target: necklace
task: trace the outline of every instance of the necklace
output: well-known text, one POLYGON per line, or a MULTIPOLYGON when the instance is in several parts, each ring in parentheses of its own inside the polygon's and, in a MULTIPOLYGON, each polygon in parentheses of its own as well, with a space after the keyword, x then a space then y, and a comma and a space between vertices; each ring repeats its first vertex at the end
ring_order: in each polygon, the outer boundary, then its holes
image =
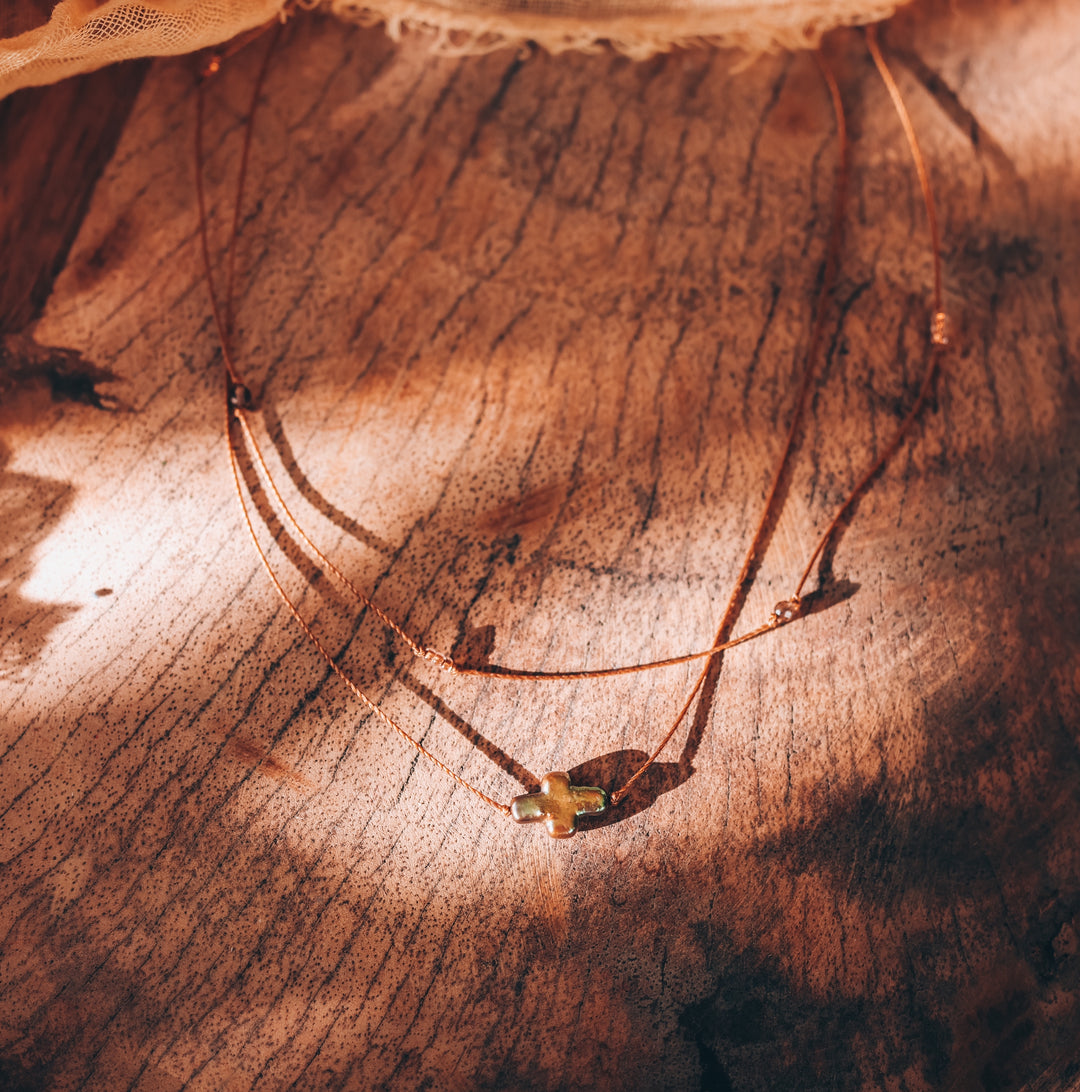
MULTIPOLYGON (((942 349, 948 342, 943 300, 938 227, 927 173, 907 110, 881 53, 874 26, 866 29, 867 45, 904 128, 919 179, 929 222, 934 270, 933 304, 926 368, 915 399, 888 442, 853 487, 818 540, 791 595, 777 603, 766 622, 738 636, 730 635, 755 575, 779 510, 778 500, 802 421, 839 260, 847 171, 847 135, 843 106, 835 77, 819 52, 817 59, 831 99, 840 147, 833 202, 833 221, 799 387, 783 447, 759 519, 712 644, 704 650, 644 663, 594 670, 544 672, 500 667, 468 667, 416 639, 365 594, 321 551, 294 516, 277 487, 250 420, 255 401, 234 360, 230 343, 236 246, 255 110, 280 28, 272 34, 254 86, 239 167, 222 306, 215 287, 209 245, 203 175, 203 82, 197 94, 196 169, 200 238, 207 285, 224 364, 225 430, 233 482, 250 538, 273 587, 309 643, 356 699, 427 761, 489 807, 521 823, 542 823, 553 838, 574 835, 581 817, 595 815, 619 804, 658 758, 683 723, 703 687, 717 655, 789 623, 805 612, 804 587, 836 529, 850 516, 854 505, 904 440, 929 397, 942 349), (553 771, 542 779, 538 791, 514 797, 508 805, 492 798, 441 760, 375 702, 338 663, 285 590, 257 536, 240 468, 234 426, 260 484, 264 486, 287 524, 319 566, 416 657, 435 664, 451 675, 533 680, 596 679, 647 671, 699 660, 705 661, 679 711, 646 759, 613 789, 573 785, 565 772, 553 771)), ((214 55, 203 70, 204 80, 220 70, 224 55, 214 55)))

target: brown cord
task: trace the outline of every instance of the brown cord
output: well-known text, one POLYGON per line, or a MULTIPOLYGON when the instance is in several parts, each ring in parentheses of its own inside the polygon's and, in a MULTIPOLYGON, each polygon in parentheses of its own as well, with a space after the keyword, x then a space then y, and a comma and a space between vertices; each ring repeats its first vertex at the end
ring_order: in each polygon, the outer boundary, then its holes
MULTIPOLYGON (((947 320, 942 307, 942 277, 938 226, 927 172, 904 102, 879 50, 875 26, 866 28, 867 44, 899 115, 912 152, 928 215, 934 259, 934 311, 931 323, 932 352, 917 398, 892 438, 837 511, 807 563, 792 597, 764 624, 736 638, 726 639, 765 537, 802 420, 838 266, 846 195, 848 147, 845 113, 835 77, 820 53, 816 56, 831 97, 840 147, 832 223, 822 280, 801 381, 787 435, 762 512, 711 648, 699 652, 628 666, 593 670, 544 672, 489 667, 467 668, 456 665, 450 656, 420 644, 346 577, 307 535, 280 494, 246 414, 250 396, 233 361, 230 348, 235 261, 243 191, 249 156, 254 112, 278 34, 273 36, 259 71, 246 126, 227 261, 225 314, 219 307, 211 271, 203 181, 203 100, 201 84, 197 97, 196 156, 201 245, 209 294, 230 384, 226 388, 226 429, 234 484, 250 536, 277 593, 317 651, 357 698, 428 761, 495 810, 509 815, 510 809, 482 792, 443 763, 384 712, 348 677, 310 628, 278 580, 257 538, 243 491, 229 424, 235 415, 263 478, 288 522, 324 567, 413 652, 455 674, 520 680, 587 679, 610 677, 708 659, 674 721, 649 757, 609 798, 616 805, 657 759, 685 719, 705 681, 715 655, 762 635, 798 614, 801 592, 818 558, 851 506, 902 442, 928 398, 939 359, 937 349, 947 344, 947 320)), ((220 57, 213 58, 203 73, 208 76, 220 69, 220 57)))
MULTIPOLYGON (((869 52, 885 85, 905 133, 909 146, 920 185, 927 214, 931 240, 934 269, 934 311, 932 333, 937 329, 944 315, 943 306, 943 276, 940 256, 941 244, 936 209, 927 169, 908 110, 897 85, 879 48, 877 26, 872 24, 865 27, 865 35, 869 52)), ((935 340, 935 344, 943 343, 935 340)))
POLYGON ((204 105, 203 82, 220 71, 223 58, 231 55, 267 28, 261 28, 227 53, 213 55, 204 67, 196 95, 197 117, 195 140, 196 186, 200 220, 200 239, 206 279, 214 318, 222 348, 223 361, 234 390, 227 393, 227 402, 233 409, 264 479, 288 522, 319 561, 364 607, 368 609, 418 657, 434 663, 453 674, 509 679, 542 680, 590 679, 617 676, 672 666, 715 655, 763 634, 774 626, 771 622, 724 644, 681 656, 627 666, 588 671, 532 672, 494 667, 478 669, 460 667, 449 655, 429 646, 423 646, 351 581, 325 554, 308 535, 293 514, 279 491, 262 450, 244 412, 251 395, 232 357, 231 344, 235 261, 244 190, 256 109, 282 26, 278 23, 260 66, 253 90, 244 135, 228 249, 224 315, 220 308, 213 278, 208 239, 205 195, 203 182, 204 164, 203 133, 204 105), (235 391, 243 392, 237 401, 235 391))
MULTIPOLYGON (((227 255, 227 269, 225 299, 225 327, 228 334, 232 335, 235 262, 244 188, 249 160, 255 113, 268 70, 271 57, 278 43, 284 23, 278 22, 267 48, 254 85, 245 128, 237 184, 233 218, 227 255)), ((261 35, 263 27, 254 32, 261 35)))
MULTIPOLYGON (((218 304, 216 291, 214 286, 209 249, 204 187, 202 182, 204 157, 203 144, 203 126, 204 104, 203 85, 201 81, 196 91, 195 157, 196 163, 196 193, 199 212, 200 242, 204 265, 204 272, 213 315, 221 344, 224 364, 230 381, 237 386, 241 386, 239 375, 232 362, 226 330, 218 304)), ((204 71, 204 78, 218 71, 214 58, 204 71)))
MULTIPOLYGON (((209 250, 203 176, 203 81, 220 71, 222 60, 238 51, 268 28, 259 28, 221 54, 214 54, 204 67, 197 93, 196 156, 196 185, 200 216, 200 237, 212 309, 222 347, 224 364, 235 391, 226 393, 264 479, 289 523, 318 560, 365 608, 369 610, 419 658, 435 663, 451 674, 534 681, 596 679, 642 672, 709 658, 775 629, 775 619, 737 638, 689 654, 625 666, 592 670, 570 671, 524 671, 497 667, 469 668, 456 664, 450 655, 421 644, 363 592, 327 557, 301 526, 279 492, 261 448, 244 412, 250 402, 250 392, 232 359, 231 344, 235 260, 244 189, 257 103, 283 26, 279 23, 268 45, 255 82, 245 128, 227 258, 225 309, 222 315, 214 285, 209 250)), ((771 505, 777 483, 791 449, 792 431, 766 505, 771 505)), ((810 373, 805 374, 800 399, 804 401, 810 373)), ((819 337, 821 321, 817 323, 814 334, 819 337)), ((737 587, 745 577, 746 565, 737 587)))
MULTIPOLYGON (((419 754, 483 802, 503 815, 510 815, 510 807, 497 801, 463 778, 433 754, 386 713, 346 674, 307 623, 277 577, 258 539, 244 495, 236 453, 232 442, 231 422, 235 414, 244 433, 253 443, 254 437, 245 417, 244 407, 233 404, 234 388, 246 390, 232 360, 229 344, 227 321, 223 319, 213 280, 209 249, 203 175, 203 96, 201 82, 197 91, 197 111, 195 140, 197 196, 200 216, 200 236, 205 275, 212 309, 222 347, 223 359, 229 379, 224 397, 225 427, 234 487, 251 540, 275 590, 309 641, 331 669, 361 703, 396 733, 419 754)), ((230 251, 234 251, 239 223, 239 211, 251 131, 251 115, 249 115, 237 192, 237 210, 234 215, 230 251)), ((274 34, 260 69, 252 102, 253 111, 278 35, 274 34)), ((280 502, 280 497, 260 452, 258 460, 280 502)), ((220 69, 220 62, 215 57, 204 71, 204 75, 212 75, 220 69)), ((231 304, 230 299, 226 305, 228 315, 231 304)))
POLYGON ((496 667, 488 668, 465 668, 454 664, 449 668, 455 674, 466 676, 493 677, 503 679, 534 680, 575 680, 605 678, 678 665, 707 657, 711 658, 722 652, 747 642, 775 628, 775 623, 771 621, 757 628, 719 645, 715 645, 705 650, 665 659, 632 665, 603 669, 550 672, 508 669, 496 667))
POLYGON ((926 166, 906 104, 880 50, 876 25, 864 28, 868 49, 887 90, 905 133, 920 185, 930 231, 934 280, 930 348, 927 365, 916 399, 889 442, 849 494, 823 533, 807 563, 796 587, 794 598, 798 598, 815 564, 839 525, 859 496, 900 446, 929 398, 943 349, 948 345, 948 321, 943 306, 943 278, 940 237, 935 204, 926 166))
MULTIPOLYGON (((495 800, 463 778, 428 750, 392 718, 353 681, 338 665, 334 658, 311 629, 278 580, 256 535, 241 485, 236 454, 230 441, 229 451, 234 483, 250 536, 262 563, 276 591, 308 639, 330 668, 362 704, 395 732, 418 753, 486 804, 504 815, 510 815, 510 807, 495 800)), ((229 411, 232 407, 226 405, 226 426, 228 430, 229 411)))
MULTIPOLYGON (((721 641, 731 608, 756 556, 756 550, 790 454, 812 373, 811 358, 816 351, 822 330, 826 297, 834 277, 842 224, 842 212, 846 179, 847 136, 843 108, 834 76, 819 52, 817 57, 832 98, 841 149, 841 175, 838 179, 833 231, 816 322, 807 355, 807 364, 788 437, 761 519, 713 647, 688 655, 622 667, 589 671, 545 672, 523 671, 491 667, 476 669, 462 668, 446 658, 449 668, 457 674, 537 680, 558 679, 583 679, 609 677, 676 665, 716 655, 773 629, 782 620, 775 615, 766 624, 733 640, 721 641)), ((934 283, 930 330, 931 354, 916 399, 886 446, 848 494, 817 543, 788 602, 798 612, 802 591, 815 565, 835 531, 865 489, 900 446, 927 402, 940 361, 940 349, 949 345, 947 316, 943 308, 943 280, 940 233, 929 175, 906 104, 879 48, 876 25, 865 27, 868 48, 894 105, 907 139, 924 200, 931 239, 934 283)), ((613 796, 621 795, 655 760, 689 709, 687 704, 650 760, 613 796)), ((691 701, 704 681, 704 675, 691 693, 691 701)))
MULTIPOLYGON (((930 230, 934 278, 933 301, 928 362, 916 399, 889 442, 850 492, 826 528, 805 567, 789 603, 797 612, 802 591, 818 559, 841 522, 858 498, 902 443, 928 400, 940 360, 941 350, 948 345, 948 320, 943 308, 943 281, 940 237, 935 205, 928 174, 911 119, 898 87, 879 48, 876 25, 865 27, 868 49, 886 87, 905 133, 921 188, 930 230)), ((820 338, 829 274, 827 270, 814 331, 808 351, 807 367, 788 438, 764 511, 716 638, 717 651, 722 650, 721 640, 728 626, 734 622, 732 615, 740 590, 752 564, 769 515, 777 487, 789 456, 796 426, 801 415, 812 368, 811 354, 815 352, 820 338)), ((842 105, 835 78, 819 52, 817 56, 831 94, 837 121, 841 152, 833 233, 830 241, 829 262, 834 261, 838 251, 837 242, 841 227, 843 194, 846 178, 846 132, 842 105)), ((616 804, 656 760, 681 724, 703 685, 709 669, 706 664, 673 723, 650 757, 610 798, 616 804)))
MULTIPOLYGON (((823 331, 828 302, 836 279, 847 187, 848 141, 844 108, 835 76, 819 50, 815 55, 828 88, 836 122, 839 151, 834 197, 833 217, 826 256, 826 260, 811 333, 806 352, 803 374, 781 456, 777 464, 761 515, 726 607, 713 644, 720 647, 736 618, 739 601, 765 535, 777 494, 791 455, 804 411, 818 349, 823 331)), ((664 736, 645 762, 620 786, 611 795, 612 804, 617 804, 657 759, 682 723, 704 683, 712 664, 712 655, 702 669, 686 700, 664 736)))
POLYGON ((246 415, 241 408, 236 407, 236 416, 247 440, 255 455, 256 462, 275 499, 291 525, 316 556, 326 567, 364 606, 372 611, 386 627, 393 632, 420 658, 444 660, 439 654, 420 645, 387 614, 350 581, 341 571, 314 543, 300 525, 282 497, 270 472, 260 446, 257 441, 246 415))

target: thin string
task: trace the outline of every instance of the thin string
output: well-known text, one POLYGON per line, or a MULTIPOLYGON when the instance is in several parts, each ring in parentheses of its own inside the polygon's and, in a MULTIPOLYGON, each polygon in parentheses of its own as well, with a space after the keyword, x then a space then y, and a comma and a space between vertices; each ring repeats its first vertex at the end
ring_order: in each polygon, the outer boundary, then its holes
MULTIPOLYGON (((229 387, 244 389, 232 360, 227 334, 229 329, 222 316, 212 274, 209 249, 203 174, 203 97, 201 81, 197 91, 196 134, 196 187, 200 218, 200 234, 205 274, 211 305, 222 346, 223 360, 231 383, 226 385, 224 401, 225 428, 234 488, 251 541, 275 590, 309 641, 329 667, 363 705, 397 734, 420 755, 491 808, 504 815, 511 814, 508 806, 494 799, 466 780, 438 758, 391 717, 346 674, 307 623, 277 577, 258 539, 244 494, 236 452, 232 442, 231 422, 234 416, 239 420, 246 436, 252 436, 241 406, 233 405, 234 391, 229 387)), ((277 38, 276 34, 268 47, 260 72, 253 104, 257 98, 277 38)), ((246 165, 246 148, 251 132, 249 119, 239 180, 237 202, 239 206, 246 165)), ((239 221, 238 211, 234 216, 230 249, 234 249, 239 221)), ((207 67, 205 75, 212 75, 220 69, 220 61, 215 58, 207 67)))
POLYGON ((423 647, 367 596, 323 553, 302 528, 279 492, 254 433, 243 410, 238 407, 236 415, 247 440, 255 455, 256 462, 275 499, 292 527, 328 571, 388 628, 398 636, 416 656, 434 661, 442 665, 449 665, 453 662, 434 650, 423 647))
MULTIPOLYGON (((704 651, 644 664, 582 672, 510 672, 497 669, 463 669, 435 650, 422 647, 354 585, 307 535, 280 494, 242 405, 234 405, 226 391, 227 422, 236 417, 267 484, 292 527, 324 566, 389 628, 399 636, 416 655, 436 661, 455 673, 531 679, 608 677, 709 658, 763 634, 776 626, 775 619, 737 638, 724 642, 723 635, 734 621, 735 606, 760 547, 793 446, 804 409, 824 323, 825 311, 835 278, 841 230, 843 202, 846 180, 847 138, 843 110, 834 76, 819 56, 836 115, 841 148, 834 215, 821 290, 795 410, 759 523, 712 647, 704 651)), ((361 701, 419 753, 490 806, 507 814, 508 809, 456 774, 378 707, 341 669, 310 628, 278 580, 256 536, 241 484, 229 429, 229 447, 234 483, 252 541, 277 593, 320 655, 361 701)), ((196 139, 201 236, 208 288, 223 350, 223 358, 231 381, 246 393, 229 351, 228 333, 231 320, 231 297, 227 302, 226 316, 223 320, 210 270, 202 173, 202 98, 200 89, 196 139)), ((707 663, 679 714, 651 756, 610 798, 616 804, 654 762, 681 725, 709 670, 707 663)), ((230 287, 251 132, 249 117, 239 175, 229 252, 230 287)), ((259 85, 264 77, 273 47, 272 41, 260 70, 259 85)), ((258 100, 258 87, 252 101, 258 100)))
MULTIPOLYGON (((906 104, 880 49, 876 24, 865 27, 868 49, 889 94, 907 139, 922 194, 930 232, 934 282, 931 327, 931 351, 917 397, 892 437, 837 510, 811 553, 788 604, 797 612, 802 591, 824 549, 861 494, 899 448, 927 402, 940 361, 940 350, 948 345, 948 319, 943 307, 943 269, 939 225, 929 175, 906 104)), ((459 666, 445 658, 450 669, 459 674, 522 679, 581 679, 609 677, 671 666, 714 656, 767 632, 786 620, 774 615, 767 623, 733 640, 716 642, 711 648, 687 655, 628 666, 590 671, 534 672, 490 667, 470 669, 459 666)), ((734 591, 732 603, 754 560, 761 531, 768 518, 780 477, 784 472, 812 373, 809 361, 789 435, 761 520, 734 591)), ((843 108, 835 78, 819 53, 818 58, 832 98, 841 149, 841 170, 846 171, 847 139, 843 108)), ((828 260, 835 260, 838 252, 845 178, 839 178, 834 216, 834 234, 828 260)), ((820 335, 825 301, 824 294, 819 301, 818 319, 808 354, 815 352, 820 335)), ((687 705, 657 750, 658 756, 689 709, 687 705)), ((655 761, 655 755, 623 786, 624 790, 655 761)), ((691 701, 704 681, 703 677, 692 692, 691 701)))
MULTIPOLYGON (((450 657, 416 641, 348 579, 307 535, 281 496, 242 405, 226 390, 227 425, 235 415, 264 479, 289 523, 323 566, 417 656, 435 662, 454 674, 531 680, 603 678, 676 665, 707 657, 707 661, 674 721, 649 758, 610 797, 617 804, 660 755, 685 718, 701 690, 716 655, 766 633, 789 618, 774 614, 767 623, 734 639, 723 639, 735 620, 742 595, 760 550, 803 416, 837 268, 846 193, 848 142, 843 107, 835 77, 819 53, 817 58, 832 100, 840 147, 832 225, 819 298, 794 411, 782 453, 772 479, 763 510, 712 646, 702 651, 651 662, 606 669, 560 672, 524 671, 496 667, 468 668, 456 665, 450 657)), ((200 86, 196 132, 197 185, 203 257, 214 316, 222 344, 224 363, 231 383, 250 399, 231 356, 228 335, 231 329, 236 244, 252 128, 251 121, 277 34, 265 56, 253 97, 241 160, 229 250, 225 314, 222 318, 211 273, 202 177, 202 136, 203 106, 200 86)), ((341 669, 310 628, 279 582, 256 536, 241 484, 230 428, 227 433, 234 483, 250 536, 278 594, 318 652, 356 697, 421 755, 495 810, 508 815, 509 808, 486 795, 443 763, 384 712, 341 669)), ((946 320, 942 307, 940 243, 929 180, 906 107, 877 46, 875 27, 867 28, 868 46, 896 107, 912 150, 930 221, 935 279, 931 340, 935 348, 947 344, 946 320)), ((816 546, 788 605, 797 613, 802 590, 821 552, 856 499, 900 445, 929 396, 939 354, 933 351, 919 394, 893 438, 844 501, 816 546)), ((221 62, 211 62, 206 74, 216 71, 221 62)))
MULTIPOLYGON (((233 223, 228 242, 224 317, 218 304, 210 257, 210 244, 206 228, 206 203, 203 182, 203 85, 200 81, 197 96, 197 125, 195 131, 195 186, 199 201, 199 222, 203 261, 218 337, 229 378, 245 398, 250 396, 233 358, 232 349, 234 272, 241 213, 251 147, 251 135, 254 130, 254 118, 274 50, 281 35, 282 26, 279 22, 263 57, 252 93, 237 177, 233 223)), ((265 479, 291 525, 321 562, 386 626, 392 630, 420 657, 427 652, 361 591, 314 543, 297 521, 278 489, 259 443, 248 422, 245 405, 233 403, 237 418, 265 479)), ((209 77, 221 70, 222 57, 214 56, 206 66, 202 74, 209 77)), ((442 660, 437 652, 428 656, 442 660)))
MULTIPOLYGON (((321 551, 298 522, 279 491, 262 450, 244 412, 250 399, 250 391, 243 382, 231 354, 235 263, 244 192, 256 111, 271 60, 284 25, 278 22, 265 52, 254 86, 245 127, 228 250, 224 317, 219 307, 212 275, 206 226, 207 222, 203 181, 203 80, 199 85, 197 93, 196 157, 197 165, 196 185, 200 214, 200 232, 207 283, 226 368, 239 397, 232 399, 232 406, 264 479, 293 529, 326 569, 389 629, 397 635, 417 657, 429 659, 453 671, 452 660, 433 649, 423 647, 347 578, 343 572, 321 551)), ((250 33, 226 53, 213 55, 202 72, 204 79, 217 73, 225 56, 230 56, 267 29, 268 25, 250 33)))
POLYGON ((510 669, 497 667, 466 668, 453 663, 449 669, 456 675, 525 680, 573 680, 606 678, 679 665, 707 657, 713 657, 722 652, 747 642, 775 628, 775 622, 771 620, 757 628, 723 643, 704 650, 675 657, 631 665, 590 670, 552 671, 537 671, 510 669))
POLYGON ((292 528, 325 567, 364 607, 368 609, 419 658, 435 663, 454 675, 531 681, 596 679, 623 675, 679 665, 715 655, 749 641, 776 627, 773 619, 759 627, 722 644, 705 650, 665 659, 632 665, 590 670, 556 671, 533 671, 490 667, 470 668, 459 665, 450 657, 429 646, 422 646, 348 578, 315 544, 299 523, 279 491, 246 415, 240 407, 234 407, 236 417, 255 456, 256 463, 262 472, 261 476, 292 528))
POLYGON ((934 276, 934 294, 933 298, 935 318, 943 313, 943 278, 941 257, 941 244, 935 203, 928 173, 911 118, 898 86, 880 50, 876 25, 871 24, 864 28, 868 49, 889 94, 906 136, 920 185, 928 220, 932 248, 934 276))
MULTIPOLYGON (((806 352, 803 374, 781 456, 776 466, 763 509, 713 642, 714 647, 722 646, 726 634, 735 621, 742 593, 764 539, 783 476, 787 468, 805 408, 827 311, 837 273, 847 187, 848 141, 845 112, 835 76, 821 53, 817 51, 815 55, 829 91, 836 124, 839 149, 834 194, 833 216, 822 279, 811 333, 806 352)), ((665 734, 651 754, 624 783, 611 793, 611 804, 617 804, 656 761, 682 723, 705 682, 711 667, 714 653, 710 653, 687 698, 665 734)))
POLYGON ((204 87, 206 80, 220 71, 223 59, 233 55, 263 33, 272 23, 256 28, 236 40, 222 53, 213 54, 201 72, 196 91, 196 122, 195 133, 196 189, 199 212, 200 240, 205 274, 213 315, 221 344, 224 362, 231 384, 247 394, 247 389, 232 358, 231 347, 232 308, 234 277, 234 257, 236 252, 243 192, 249 158, 255 113, 269 67, 269 63, 282 31, 282 24, 278 23, 270 39, 256 78, 245 126, 233 218, 227 251, 228 259, 225 314, 220 308, 213 278, 209 247, 205 192, 203 180, 205 159, 203 141, 205 104, 204 87))
MULTIPOLYGON (((279 23, 268 45, 255 82, 245 128, 227 256, 227 269, 224 315, 219 305, 210 261, 204 183, 203 117, 205 79, 219 72, 223 61, 266 30, 259 27, 224 54, 214 54, 205 67, 197 90, 196 159, 196 186, 200 218, 200 239, 209 295, 228 376, 238 396, 227 395, 263 478, 291 527, 327 571, 406 645, 413 654, 457 675, 540 681, 608 678, 674 666, 715 656, 770 631, 776 624, 776 618, 732 640, 713 644, 710 648, 685 655, 618 667, 575 671, 525 671, 492 666, 469 668, 456 664, 451 656, 416 640, 357 586, 324 553, 302 527, 280 493, 263 452, 244 412, 251 396, 232 357, 231 343, 235 262, 243 198, 257 103, 283 26, 279 23)), ((768 500, 771 505, 779 477, 790 451, 793 429, 768 500)), ((810 377, 807 372, 800 395, 800 412, 810 377)), ((814 334, 820 335, 820 320, 814 334)))
MULTIPOLYGON (((224 315, 220 311, 211 272, 206 225, 202 136, 203 107, 202 82, 197 92, 198 122, 196 135, 197 185, 203 258, 214 315, 230 380, 249 398, 249 393, 231 356, 231 342, 235 261, 246 178, 256 111, 271 60, 284 25, 279 22, 267 46, 254 86, 245 127, 229 243, 227 249, 227 274, 224 315)), ((318 547, 301 527, 278 490, 262 450, 244 412, 246 405, 233 403, 233 407, 264 479, 292 527, 322 563, 354 596, 377 616, 383 624, 397 634, 416 655, 442 662, 446 659, 433 650, 424 649, 346 577, 318 547)), ((220 69, 223 55, 214 55, 204 69, 204 77, 216 74, 220 69)), ((253 32, 225 55, 230 55, 268 28, 264 27, 253 32)))
MULTIPOLYGON (((807 562, 789 604, 797 611, 802 591, 817 561, 838 527, 859 497, 903 442, 929 398, 943 349, 948 345, 948 320, 943 308, 943 279, 940 236, 934 199, 927 169, 906 104, 880 50, 876 25, 865 27, 868 50, 887 89, 906 136, 921 189, 930 231, 934 281, 928 362, 916 399, 889 442, 855 485, 828 525, 807 562)), ((717 636, 717 647, 729 625, 742 583, 749 572, 771 507, 779 479, 788 458, 796 422, 801 414, 812 365, 808 362, 802 391, 788 439, 766 506, 717 636)), ((687 699, 668 731, 647 761, 619 788, 612 793, 612 802, 617 803, 656 760, 683 721, 703 685, 709 669, 708 663, 698 677, 687 699)), ((835 78, 819 52, 817 56, 832 97, 841 143, 841 177, 846 171, 846 133, 842 106, 835 78)), ((841 216, 844 184, 838 183, 836 217, 832 242, 836 241, 841 216)), ((821 301, 810 351, 814 351, 820 336, 824 305, 821 301)), ((830 259, 837 253, 830 245, 830 259)))
POLYGON ((621 667, 578 671, 520 671, 496 667, 470 668, 456 664, 451 656, 429 646, 422 645, 350 580, 315 543, 300 524, 279 491, 262 449, 244 411, 251 395, 232 356, 231 343, 235 262, 244 191, 256 110, 272 56, 283 28, 278 24, 265 52, 254 86, 245 127, 228 249, 224 314, 219 304, 210 260, 204 182, 204 100, 203 85, 206 79, 220 71, 223 58, 233 54, 264 31, 265 27, 253 32, 226 54, 214 54, 204 68, 197 91, 196 158, 196 187, 200 219, 200 240, 209 295, 228 376, 239 398, 227 395, 264 481, 294 531, 327 571, 406 645, 415 656, 435 663, 452 674, 526 680, 564 680, 605 678, 673 666, 718 654, 763 634, 774 626, 771 622, 728 642, 686 655, 621 667))
MULTIPOLYGON (((231 382, 238 386, 242 385, 237 371, 232 362, 226 330, 218 302, 213 277, 209 249, 205 195, 203 181, 204 152, 203 147, 203 128, 204 104, 203 83, 200 79, 196 92, 195 154, 196 166, 196 191, 199 214, 199 231, 204 270, 211 306, 221 345, 224 365, 231 382)), ((213 61, 204 74, 208 75, 217 71, 213 61)))
POLYGON ((254 126, 254 117, 272 56, 280 38, 284 24, 278 22, 269 42, 253 88, 245 129, 234 206, 234 212, 227 255, 227 270, 225 300, 225 328, 231 336, 233 326, 234 276, 242 203, 254 126))
POLYGON ((943 350, 949 344, 947 316, 943 308, 943 265, 936 207, 927 169, 906 104, 879 47, 877 26, 871 25, 864 28, 868 49, 889 94, 906 136, 923 197, 931 240, 933 271, 933 313, 931 321, 931 346, 925 371, 916 399, 889 442, 852 490, 833 518, 820 538, 804 569, 796 588, 795 599, 799 596, 817 561, 835 532, 858 498, 900 446, 917 419, 931 393, 943 350))
POLYGON ((466 780, 438 758, 393 719, 345 673, 306 622, 276 576, 257 537, 243 493, 235 450, 230 441, 229 450, 235 488, 242 508, 247 529, 265 570, 279 596, 308 639, 330 668, 362 704, 396 733, 419 754, 487 805, 504 815, 510 815, 510 807, 497 801, 466 780))
MULTIPOLYGON (((412 653, 456 675, 539 681, 607 678, 674 666, 714 656, 776 628, 776 618, 734 639, 713 644, 710 648, 680 656, 604 669, 565 671, 527 671, 497 667, 469 668, 456 664, 450 655, 418 642, 356 585, 324 553, 301 526, 278 489, 262 449, 244 413, 251 396, 232 357, 231 344, 235 263, 244 189, 254 126, 254 117, 271 58, 283 28, 279 22, 268 45, 255 82, 245 128, 227 256, 227 269, 224 315, 219 305, 210 260, 203 175, 204 171, 203 128, 204 106, 203 81, 220 70, 223 57, 231 55, 267 28, 258 28, 226 54, 215 54, 205 66, 197 92, 196 159, 196 186, 200 217, 200 241, 213 314, 222 347, 224 365, 238 397, 229 399, 266 484, 292 528, 325 569, 407 646, 412 653)), ((770 493, 763 523, 791 448, 793 427, 770 493)), ((810 373, 806 371, 800 396, 799 413, 809 384, 810 373)), ((815 327, 815 344, 820 335, 820 320, 815 327)), ((747 565, 736 586, 741 586, 747 565)))

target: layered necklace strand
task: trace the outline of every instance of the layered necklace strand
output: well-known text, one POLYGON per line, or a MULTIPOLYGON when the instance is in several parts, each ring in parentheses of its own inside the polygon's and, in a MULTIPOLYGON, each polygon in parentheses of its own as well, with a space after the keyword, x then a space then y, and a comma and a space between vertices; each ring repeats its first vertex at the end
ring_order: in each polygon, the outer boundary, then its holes
MULTIPOLYGON (((225 427, 233 484, 251 540, 271 584, 311 645, 359 702, 431 764, 491 808, 522 823, 542 822, 552 838, 573 835, 580 817, 600 813, 619 803, 655 762, 681 726, 721 653, 792 621, 804 611, 803 589, 826 546, 857 500, 906 437, 930 395, 942 349, 948 344, 937 219, 925 164, 904 102, 882 55, 874 25, 866 28, 867 47, 890 95, 908 141, 927 213, 934 271, 933 304, 926 366, 916 398, 890 439, 837 510, 812 552, 791 595, 776 605, 766 622, 734 638, 730 635, 764 551, 777 510, 777 502, 803 418, 839 261, 846 193, 848 144, 844 111, 836 79, 819 51, 816 57, 830 96, 836 124, 839 150, 834 189, 833 216, 819 292, 790 424, 757 524, 711 646, 701 651, 627 666, 571 671, 535 671, 489 666, 471 668, 456 663, 451 656, 418 641, 366 595, 317 547, 293 514, 278 489, 250 422, 253 398, 232 356, 231 340, 235 255, 255 111, 281 26, 272 33, 254 85, 241 154, 227 260, 224 310, 220 304, 212 273, 203 178, 204 80, 218 72, 227 53, 214 55, 204 67, 196 96, 195 157, 200 240, 206 281, 223 359, 225 427), (646 760, 613 790, 573 785, 565 772, 552 772, 543 778, 538 792, 516 796, 509 805, 498 801, 457 773, 390 716, 342 669, 285 590, 257 536, 244 488, 232 428, 234 420, 253 459, 253 468, 289 524, 321 566, 416 657, 434 663, 452 675, 524 680, 600 679, 704 660, 703 666, 673 721, 646 760)), ((244 46, 250 38, 243 38, 229 52, 244 46)))

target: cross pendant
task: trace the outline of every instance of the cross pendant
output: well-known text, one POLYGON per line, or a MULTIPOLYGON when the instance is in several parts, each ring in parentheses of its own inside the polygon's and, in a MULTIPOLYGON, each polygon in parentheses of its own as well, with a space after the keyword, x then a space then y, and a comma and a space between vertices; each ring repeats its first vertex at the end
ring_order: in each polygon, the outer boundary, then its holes
POLYGON ((543 779, 539 792, 515 797, 511 802, 511 816, 517 822, 526 823, 543 821, 550 836, 554 838, 567 838, 575 833, 578 816, 602 813, 608 805, 608 795, 603 788, 573 786, 565 772, 552 772, 543 779))

